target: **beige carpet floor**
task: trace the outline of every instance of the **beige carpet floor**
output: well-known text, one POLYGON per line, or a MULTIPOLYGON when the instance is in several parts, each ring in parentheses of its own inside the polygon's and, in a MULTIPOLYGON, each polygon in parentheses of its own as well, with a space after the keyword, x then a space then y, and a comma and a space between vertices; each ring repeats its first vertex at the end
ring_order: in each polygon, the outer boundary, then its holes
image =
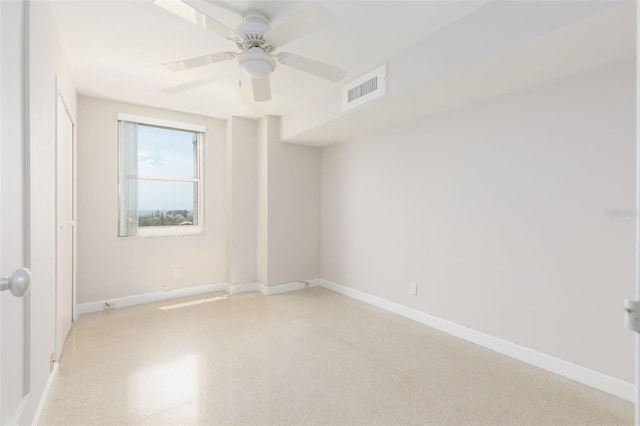
POLYGON ((633 424, 633 405, 627 402, 461 340, 323 288, 313 288, 267 297, 254 292, 216 298, 217 294, 82 315, 70 333, 61 359, 59 377, 41 423, 48 425, 210 425, 223 424, 256 425, 284 424, 299 425, 383 424, 492 425, 602 425, 633 424), (209 300, 202 303, 163 310, 159 308, 180 302, 209 300))

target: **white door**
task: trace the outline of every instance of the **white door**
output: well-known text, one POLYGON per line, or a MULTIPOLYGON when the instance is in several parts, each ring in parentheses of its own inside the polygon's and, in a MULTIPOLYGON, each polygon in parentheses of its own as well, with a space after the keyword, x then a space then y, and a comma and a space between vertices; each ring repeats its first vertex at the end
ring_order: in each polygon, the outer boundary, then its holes
MULTIPOLYGON (((635 289, 635 300, 640 300, 640 132, 636 131, 636 136, 636 230, 636 266, 635 289)), ((640 333, 635 333, 635 379, 636 387, 635 410, 635 425, 640 426, 640 333)), ((636 56, 640 59, 640 7, 636 7, 636 56)), ((638 111, 640 111, 640 97, 638 97, 638 89, 636 89, 636 97, 637 101, 636 108, 636 126, 640 125, 638 121, 638 111)), ((640 66, 636 66, 636 87, 640 88, 640 66)))
MULTIPOLYGON (((25 128, 26 124, 24 87, 25 73, 23 60, 25 41, 24 27, 25 1, 0 1, 0 226, 0 276, 11 276, 18 269, 29 264, 28 228, 29 224, 28 189, 26 158, 25 128)), ((25 297, 16 297, 9 291, 0 291, 0 424, 17 424, 27 401, 30 389, 29 366, 29 337, 30 323, 28 319, 30 301, 28 293, 25 297)), ((5 287, 7 281, 3 278, 0 287, 5 287)))
POLYGON ((73 164, 73 124, 62 99, 58 94, 56 111, 57 119, 57 208, 57 251, 56 304, 57 319, 56 326, 56 359, 60 359, 66 337, 71 327, 73 303, 73 243, 74 239, 73 196, 73 164))

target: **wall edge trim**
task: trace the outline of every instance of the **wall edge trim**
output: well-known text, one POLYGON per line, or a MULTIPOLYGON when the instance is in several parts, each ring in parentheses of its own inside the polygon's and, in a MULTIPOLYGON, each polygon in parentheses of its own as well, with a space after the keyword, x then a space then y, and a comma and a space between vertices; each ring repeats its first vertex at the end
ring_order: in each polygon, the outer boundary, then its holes
MULTIPOLYGON (((235 294, 256 291, 268 296, 302 289, 306 286, 305 282, 301 281, 286 283, 274 286, 268 286, 258 281, 246 283, 230 284, 223 282, 170 290, 166 292, 162 291, 154 292, 84 303, 78 304, 76 310, 79 315, 95 312, 102 311, 105 303, 113 304, 115 308, 119 308, 179 298, 199 295, 216 292, 225 291, 231 294, 235 294)), ((320 285, 317 279, 307 280, 309 287, 320 285)))
POLYGON ((316 283, 328 289, 415 321, 478 345, 585 385, 631 402, 635 401, 636 386, 623 380, 548 354, 471 329, 418 310, 324 279, 316 279, 316 283))
POLYGON ((307 287, 311 287, 320 285, 317 279, 311 279, 303 281, 298 281, 290 282, 272 286, 269 286, 262 284, 259 290, 265 295, 269 296, 303 289, 307 287))
POLYGON ((32 426, 37 426, 40 422, 40 418, 48 404, 51 396, 51 391, 55 382, 57 381, 59 373, 59 363, 56 361, 54 364, 53 369, 48 378, 37 406, 35 414, 32 422, 32 426))
POLYGON ((105 303, 115 304, 115 308, 119 308, 178 298, 229 290, 229 285, 223 282, 221 283, 207 284, 184 288, 174 289, 164 292, 165 291, 154 292, 103 300, 92 302, 77 304, 77 311, 79 315, 94 312, 102 311, 105 303))
POLYGON ((259 291, 261 284, 260 282, 248 282, 250 283, 231 284, 226 286, 229 294, 235 294, 239 293, 255 291, 259 291))

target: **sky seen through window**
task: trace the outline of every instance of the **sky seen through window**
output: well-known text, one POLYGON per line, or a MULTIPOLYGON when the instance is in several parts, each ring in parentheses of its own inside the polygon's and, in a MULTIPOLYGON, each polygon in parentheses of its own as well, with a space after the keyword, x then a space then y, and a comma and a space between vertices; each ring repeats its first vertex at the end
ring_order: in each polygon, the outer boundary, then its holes
POLYGON ((145 180, 144 177, 165 178, 195 178, 196 171, 194 149, 194 142, 197 136, 195 132, 143 125, 138 124, 138 169, 137 173, 139 177, 138 184, 138 212, 143 213, 159 210, 185 210, 192 211, 194 207, 194 187, 196 183, 190 182, 145 180))

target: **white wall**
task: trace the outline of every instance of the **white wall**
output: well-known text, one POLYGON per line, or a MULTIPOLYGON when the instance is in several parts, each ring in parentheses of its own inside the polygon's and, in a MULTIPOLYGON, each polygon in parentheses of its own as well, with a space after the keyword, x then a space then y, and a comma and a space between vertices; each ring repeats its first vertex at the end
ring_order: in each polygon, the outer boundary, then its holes
POLYGON ((81 96, 78 101, 79 114, 77 151, 78 167, 77 182, 78 204, 78 239, 77 302, 83 303, 160 291, 165 285, 172 289, 222 282, 226 280, 225 163, 225 123, 221 120, 136 105, 81 96), (117 133, 117 113, 127 113, 206 125, 205 146, 205 235, 136 238, 118 238, 117 133), (181 278, 171 278, 174 267, 181 270, 181 278))
POLYGON ((278 117, 268 116, 260 120, 258 127, 258 257, 257 262, 259 281, 269 286, 275 286, 286 283, 316 278, 320 276, 320 154, 319 148, 293 145, 281 142, 279 121, 278 117))
POLYGON ((274 120, 269 117, 265 117, 258 121, 257 136, 257 222, 257 280, 265 285, 268 284, 268 177, 268 147, 270 139, 277 139, 277 132, 273 125, 271 127, 271 135, 269 131, 269 121, 274 120))
POLYGON ((259 281, 270 286, 296 281, 318 278, 320 274, 320 152, 318 148, 291 145, 280 142, 278 117, 266 117, 261 122, 232 116, 226 124, 220 120, 96 98, 81 96, 79 100, 78 141, 78 248, 77 296, 78 304, 161 291, 166 284, 172 289, 221 282, 233 284, 259 281), (118 112, 207 124, 205 200, 206 236, 136 238, 118 238, 117 145, 116 117, 118 112), (173 279, 171 273, 174 268, 181 268, 181 278, 173 279))
POLYGON ((232 284, 257 282, 257 188, 257 121, 239 117, 232 117, 227 120, 227 135, 226 158, 227 180, 226 184, 227 230, 227 283, 232 284))
POLYGON ((633 383, 633 335, 622 326, 622 300, 633 295, 634 267, 634 219, 630 217, 607 217, 606 210, 634 208, 635 65, 628 63, 576 76, 452 112, 374 136, 322 149, 321 222, 321 277, 420 310, 488 334, 529 347, 633 383), (418 296, 408 295, 409 282, 418 283, 418 296))
POLYGON ((279 137, 271 139, 268 145, 268 207, 269 229, 268 248, 269 262, 268 266, 269 286, 288 282, 311 279, 320 276, 320 148, 295 145, 280 142, 279 119, 275 117, 268 117, 270 127, 279 137))
POLYGON ((31 295, 31 396, 22 421, 28 424, 35 414, 50 373, 50 355, 55 349, 55 288, 56 266, 55 262, 56 244, 55 208, 56 178, 56 80, 61 94, 67 103, 72 116, 76 117, 76 95, 58 37, 49 2, 28 2, 30 11, 29 70, 30 159, 31 191, 31 268, 33 276, 31 295))

